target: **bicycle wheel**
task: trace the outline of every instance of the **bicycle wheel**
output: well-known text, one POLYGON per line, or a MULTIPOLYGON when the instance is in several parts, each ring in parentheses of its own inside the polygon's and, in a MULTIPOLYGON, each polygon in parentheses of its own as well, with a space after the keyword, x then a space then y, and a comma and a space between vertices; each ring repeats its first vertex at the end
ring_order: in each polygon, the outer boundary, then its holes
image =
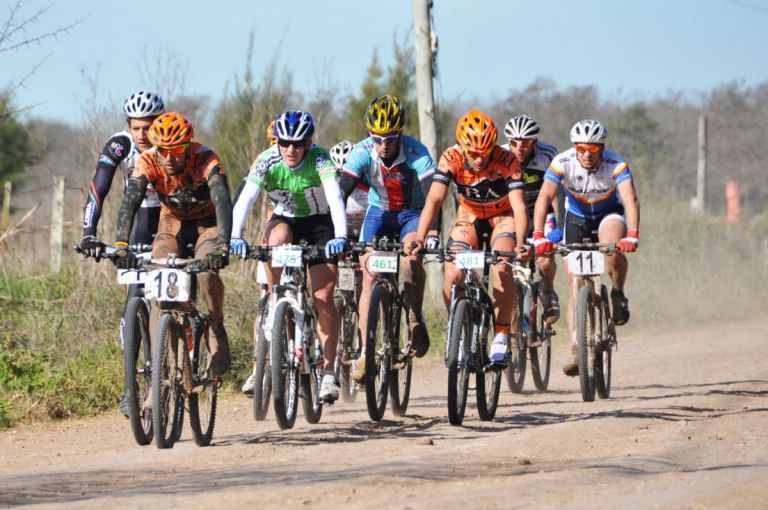
POLYGON ((398 341, 390 343, 391 358, 389 387, 390 405, 393 414, 398 417, 403 417, 406 413, 409 401, 412 372, 412 358, 409 354, 410 337, 410 330, 407 319, 407 311, 404 307, 395 306, 393 311, 394 315, 390 323, 392 327, 389 338, 398 341))
POLYGON ((209 339, 209 327, 207 323, 198 320, 193 323, 192 332, 194 343, 192 363, 194 386, 193 392, 189 396, 189 414, 190 424, 195 442, 199 446, 208 446, 211 442, 215 425, 216 413, 218 380, 209 378, 208 366, 210 362, 209 339), (204 325, 205 329, 200 328, 204 325))
POLYGON ((493 328, 493 323, 491 319, 492 310, 485 310, 484 323, 478 335, 476 352, 474 354, 474 364, 476 375, 476 394, 478 413, 481 420, 488 421, 494 419, 497 408, 501 384, 501 369, 491 367, 489 361, 490 345, 492 340, 491 335, 493 328))
POLYGON ((526 372, 527 350, 527 341, 530 331, 530 323, 524 315, 524 303, 526 290, 526 286, 517 280, 515 281, 516 303, 516 317, 513 321, 516 323, 517 341, 515 342, 510 338, 512 345, 510 349, 511 359, 505 371, 508 387, 514 393, 521 393, 524 385, 526 372))
MULTIPOLYGON (((470 349, 472 338, 472 328, 469 303, 468 299, 462 298, 455 303, 452 316, 449 318, 450 332, 446 363, 448 368, 448 408, 449 422, 453 425, 461 425, 464 417, 467 399, 470 368, 470 349)), ((478 373, 482 372, 482 368, 478 373)))
POLYGON ((314 333, 312 327, 305 329, 305 341, 309 347, 306 350, 305 355, 309 356, 309 374, 300 374, 300 386, 299 390, 305 419, 309 424, 315 424, 319 422, 322 416, 323 406, 320 400, 319 395, 322 378, 322 371, 323 359, 321 346, 319 340, 315 346, 314 333))
POLYGON ((535 282, 531 292, 531 313, 529 320, 531 325, 529 341, 529 352, 532 378, 537 389, 541 391, 547 391, 550 376, 551 360, 551 339, 553 331, 552 326, 544 321, 543 316, 543 309, 539 298, 540 282, 535 282))
POLYGON ((579 355, 579 374, 582 397, 585 402, 590 402, 594 400, 596 388, 595 379, 595 362, 594 339, 596 331, 596 310, 593 290, 589 284, 584 284, 579 290, 576 311, 576 326, 579 355))
POLYGON ((265 293, 260 302, 259 307, 259 316, 254 327, 257 332, 257 348, 253 397, 253 413, 255 421, 261 421, 265 420, 269 407, 269 403, 271 396, 272 385, 271 374, 271 366, 269 361, 270 351, 270 344, 266 337, 264 327, 267 311, 267 306, 268 294, 265 293))
POLYGON ((293 349, 295 338, 295 324, 294 311, 289 302, 280 302, 275 309, 274 322, 270 352, 274 412, 277 423, 281 429, 288 429, 293 427, 296 418, 298 401, 299 371, 299 366, 294 362, 293 349))
POLYGON ((124 334, 124 366, 125 388, 129 406, 129 419, 132 432, 137 443, 142 446, 151 443, 153 436, 152 418, 151 412, 143 410, 143 404, 151 392, 151 349, 149 327, 149 311, 146 301, 140 297, 132 297, 126 306, 124 314, 125 319, 124 334))
POLYGON ((595 373, 596 391, 599 398, 606 399, 610 397, 611 379, 612 351, 615 329, 609 318, 609 307, 608 292, 606 287, 602 285, 601 294, 600 321, 601 340, 596 350, 595 359, 595 373))
POLYGON ((387 337, 391 330, 390 303, 390 297, 388 289, 385 284, 377 283, 374 287, 371 298, 369 310, 366 337, 365 361, 366 365, 366 400, 368 412, 371 419, 375 421, 381 421, 386 407, 391 363, 387 337))
POLYGON ((180 340, 178 324, 171 313, 164 313, 159 321, 157 337, 152 358, 151 392, 152 398, 152 418, 155 443, 158 449, 171 448, 177 439, 178 409, 179 405, 183 406, 183 397, 181 397, 180 376, 178 365, 178 352, 180 340))
POLYGON ((335 362, 335 372, 340 385, 340 394, 342 402, 355 402, 358 390, 357 385, 351 378, 351 360, 358 356, 359 339, 357 311, 353 304, 347 303, 347 299, 337 295, 336 300, 337 309, 339 310, 340 322, 339 341, 337 351, 337 356, 335 362))

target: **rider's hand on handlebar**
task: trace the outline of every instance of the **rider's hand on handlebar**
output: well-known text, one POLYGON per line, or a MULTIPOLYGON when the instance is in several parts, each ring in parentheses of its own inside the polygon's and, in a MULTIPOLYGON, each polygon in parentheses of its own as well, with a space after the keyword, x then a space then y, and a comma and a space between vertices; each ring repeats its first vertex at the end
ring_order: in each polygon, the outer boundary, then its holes
POLYGON ((229 252, 230 246, 226 243, 220 243, 215 246, 213 251, 206 255, 205 262, 205 268, 212 270, 217 270, 226 267, 229 261, 229 252))
POLYGON ((248 246, 247 242, 243 239, 235 237, 230 238, 230 255, 237 256, 244 258, 246 257, 248 250, 248 246))
POLYGON ((639 233, 638 229, 628 229, 627 236, 623 238, 617 243, 617 247, 619 251, 625 253, 630 252, 635 252, 637 249, 639 241, 639 233))
POLYGON ((84 235, 79 245, 80 251, 85 258, 92 257, 99 262, 104 251, 104 244, 97 239, 95 235, 84 235))
POLYGON ((415 255, 425 248, 425 241, 418 239, 414 239, 416 240, 411 241, 409 245, 403 246, 403 252, 407 255, 415 255))
POLYGON ((536 254, 538 256, 544 256, 548 255, 552 252, 554 248, 554 244, 550 240, 546 238, 542 230, 538 230, 533 232, 533 237, 536 254))
POLYGON ((331 240, 326 243, 325 252, 325 256, 329 259, 337 256, 343 253, 347 250, 348 244, 348 239, 344 237, 338 237, 331 240))
POLYGON ((519 259, 523 262, 527 262, 530 258, 532 253, 531 246, 526 244, 524 244, 515 246, 515 251, 517 254, 519 259))
POLYGON ((130 251, 127 243, 123 242, 115 242, 115 248, 116 248, 114 253, 115 257, 112 259, 115 265, 120 269, 132 269, 138 267, 138 261, 136 255, 130 251))

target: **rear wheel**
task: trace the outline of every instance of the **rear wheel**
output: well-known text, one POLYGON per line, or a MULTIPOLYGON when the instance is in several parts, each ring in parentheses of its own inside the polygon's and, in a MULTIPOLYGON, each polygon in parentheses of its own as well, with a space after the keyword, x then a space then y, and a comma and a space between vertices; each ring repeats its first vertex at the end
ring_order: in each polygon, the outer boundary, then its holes
POLYGON ((208 347, 209 335, 209 328, 205 323, 205 331, 200 331, 201 322, 197 321, 192 332, 195 339, 192 363, 194 387, 192 392, 189 396, 189 420, 195 442, 199 446, 208 446, 211 442, 215 425, 218 381, 209 378, 208 366, 210 361, 210 352, 208 347))
POLYGON ((257 336, 257 342, 254 389, 253 394, 253 413, 255 420, 260 421, 265 420, 269 407, 272 387, 270 358, 270 344, 264 332, 264 326, 266 321, 268 294, 265 293, 259 305, 259 316, 255 325, 255 333, 257 336))
POLYGON ((179 349, 185 349, 180 343, 179 326, 172 314, 166 313, 159 319, 157 340, 155 344, 152 360, 152 418, 154 431, 155 445, 160 449, 171 448, 177 439, 177 425, 180 414, 178 408, 183 406, 178 355, 179 349))
POLYGON ((470 350, 472 329, 469 304, 467 299, 462 298, 457 301, 453 309, 453 313, 450 319, 450 332, 446 363, 448 368, 448 408, 449 422, 453 425, 461 425, 465 414, 470 370, 470 350))
POLYGON ((612 342, 615 334, 615 330, 609 320, 609 304, 607 287, 603 286, 601 290, 600 326, 601 340, 596 349, 595 362, 595 375, 596 389, 598 397, 602 399, 610 398, 611 378, 612 350, 612 342))
POLYGON ((584 284, 579 290, 576 311, 576 330, 579 355, 579 374, 582 397, 585 402, 590 402, 594 400, 596 388, 595 379, 595 360, 594 339, 596 330, 597 312, 594 301, 594 293, 589 284, 584 284))
POLYGON ((148 445, 153 439, 152 414, 149 410, 143 410, 143 403, 148 398, 151 391, 151 350, 149 326, 149 312, 147 303, 142 297, 132 297, 126 306, 124 314, 125 319, 124 334, 124 368, 126 396, 129 406, 129 416, 132 433, 138 445, 148 445))
POLYGON ((336 303, 341 319, 340 324, 339 341, 335 366, 336 375, 340 385, 340 395, 342 402, 355 402, 357 395, 357 385, 351 378, 352 360, 358 357, 359 338, 358 325, 358 314, 353 304, 347 303, 347 299, 337 296, 336 303))
POLYGON ((391 344, 392 355, 389 390, 391 402, 391 410, 396 417, 403 417, 406 413, 409 401, 412 373, 412 358, 409 353, 410 347, 410 331, 407 320, 407 311, 401 307, 396 309, 395 313, 398 317, 393 317, 391 323, 392 327, 390 335, 390 339, 396 339, 397 343, 391 344))
MULTIPOLYGON (((490 346, 492 341, 491 332, 493 325, 489 315, 485 315, 484 322, 478 337, 478 346, 474 358, 474 362, 476 374, 476 392, 478 413, 481 420, 488 421, 492 420, 495 416, 497 408, 501 384, 501 369, 491 367, 489 361, 490 346)), ((491 314, 490 309, 485 312, 491 314)))
POLYGON ((526 286, 519 281, 515 280, 516 302, 516 314, 513 320, 516 325, 516 333, 510 333, 516 335, 516 342, 511 338, 511 345, 510 349, 511 359, 505 371, 507 381, 509 389, 514 393, 521 393, 524 385, 526 372, 527 350, 527 341, 531 327, 528 318, 524 316, 524 303, 526 291, 526 286))
POLYGON ((386 407, 391 363, 389 351, 386 347, 386 338, 391 330, 390 299, 389 291, 385 285, 380 283, 375 285, 370 302, 366 337, 365 361, 366 365, 365 385, 366 389, 366 402, 369 415, 372 420, 381 421, 386 407))
POLYGON ((531 293, 531 313, 529 319, 531 326, 529 341, 529 350, 532 378, 537 389, 541 391, 547 390, 550 376, 551 360, 551 339, 553 332, 552 326, 544 321, 543 316, 543 310, 539 296, 539 291, 540 287, 539 282, 534 284, 531 293))
POLYGON ((319 396, 322 379, 322 370, 323 360, 322 351, 319 341, 315 346, 314 334, 307 334, 305 329, 305 342, 312 347, 306 350, 306 355, 309 356, 309 374, 300 374, 300 394, 304 415, 307 422, 311 424, 315 424, 319 422, 322 416, 323 406, 319 396))
POLYGON ((293 361, 293 348, 295 340, 295 321, 293 309, 288 302, 282 302, 277 305, 275 312, 271 346, 270 359, 272 374, 272 381, 274 412, 277 423, 281 429, 292 428, 295 422, 298 402, 299 368, 293 361))

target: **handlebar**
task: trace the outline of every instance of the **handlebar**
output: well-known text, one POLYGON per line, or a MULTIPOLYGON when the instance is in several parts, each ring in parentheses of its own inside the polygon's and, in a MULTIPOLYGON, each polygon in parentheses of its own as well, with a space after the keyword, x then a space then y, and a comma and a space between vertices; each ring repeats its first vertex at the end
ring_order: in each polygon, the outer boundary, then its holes
POLYGON ((598 251, 605 254, 609 254, 618 251, 616 243, 605 243, 583 242, 581 243, 569 243, 567 244, 563 243, 555 245, 554 251, 559 254, 564 256, 573 251, 598 251))

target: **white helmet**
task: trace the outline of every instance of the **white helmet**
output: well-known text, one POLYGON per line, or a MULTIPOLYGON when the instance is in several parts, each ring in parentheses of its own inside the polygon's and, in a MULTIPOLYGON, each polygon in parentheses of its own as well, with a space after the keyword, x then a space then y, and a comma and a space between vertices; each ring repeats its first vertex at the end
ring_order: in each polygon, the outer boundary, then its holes
POLYGON ((124 101, 123 111, 128 118, 136 118, 155 117, 165 113, 165 108, 163 100, 157 93, 141 91, 132 95, 124 101))
POLYGON ((574 143, 585 143, 604 144, 607 136, 607 130, 600 121, 593 119, 586 119, 578 122, 572 127, 570 134, 571 142, 574 143))
POLYGON ((537 139, 539 134, 539 125, 533 118, 527 115, 519 115, 510 119, 506 125, 504 131, 505 134, 508 139, 516 139, 520 140, 531 139, 537 139))
POLYGON ((347 140, 343 140, 333 146, 330 150, 331 159, 337 168, 342 168, 346 162, 352 150, 353 146, 351 142, 347 140))

